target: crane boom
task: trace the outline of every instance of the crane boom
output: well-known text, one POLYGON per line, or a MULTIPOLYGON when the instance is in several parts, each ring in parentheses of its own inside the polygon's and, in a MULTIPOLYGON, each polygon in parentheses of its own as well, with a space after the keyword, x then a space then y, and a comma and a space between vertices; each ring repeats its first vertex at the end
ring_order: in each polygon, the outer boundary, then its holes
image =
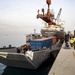
POLYGON ((44 9, 42 9, 43 14, 39 14, 39 9, 38 12, 37 18, 40 18, 47 23, 48 23, 49 28, 51 25, 56 25, 55 21, 52 19, 54 16, 51 12, 50 10, 51 0, 46 0, 46 2, 48 6, 47 12, 48 13, 44 14, 44 9))
POLYGON ((59 20, 62 9, 61 7, 56 18, 57 22, 59 20))

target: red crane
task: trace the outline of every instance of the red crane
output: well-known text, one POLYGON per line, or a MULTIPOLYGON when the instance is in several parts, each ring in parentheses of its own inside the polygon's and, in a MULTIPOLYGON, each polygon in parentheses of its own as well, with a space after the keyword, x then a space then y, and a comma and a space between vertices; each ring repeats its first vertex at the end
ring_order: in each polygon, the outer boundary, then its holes
POLYGON ((51 14, 50 9, 51 0, 46 0, 46 2, 48 6, 47 12, 48 13, 44 14, 44 9, 42 9, 43 14, 39 14, 39 9, 38 12, 37 18, 41 18, 43 20, 47 23, 48 23, 48 27, 52 26, 50 25, 55 25, 57 24, 53 21, 52 17, 55 16, 51 14))

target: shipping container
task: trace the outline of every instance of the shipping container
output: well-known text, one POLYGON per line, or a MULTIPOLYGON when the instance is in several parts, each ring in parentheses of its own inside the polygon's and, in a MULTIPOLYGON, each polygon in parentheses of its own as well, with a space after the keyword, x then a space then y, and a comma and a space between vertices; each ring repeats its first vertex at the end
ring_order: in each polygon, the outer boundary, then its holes
POLYGON ((53 39, 52 40, 52 45, 54 45, 57 41, 56 36, 50 36, 49 38, 53 39))
POLYGON ((30 45, 31 49, 36 50, 40 49, 44 47, 48 48, 52 46, 52 38, 42 38, 40 39, 31 40, 30 42, 30 45))

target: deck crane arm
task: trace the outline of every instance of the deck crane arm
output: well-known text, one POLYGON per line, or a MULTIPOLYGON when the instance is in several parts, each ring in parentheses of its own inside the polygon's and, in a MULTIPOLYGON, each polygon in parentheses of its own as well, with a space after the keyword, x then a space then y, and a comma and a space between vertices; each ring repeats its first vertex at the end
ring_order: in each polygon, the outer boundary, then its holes
POLYGON ((47 12, 48 13, 44 14, 44 9, 42 9, 43 14, 39 14, 39 9, 38 12, 37 18, 41 18, 43 20, 47 23, 48 23, 49 28, 51 25, 56 25, 55 20, 54 22, 52 18, 53 16, 53 15, 50 10, 51 0, 46 0, 46 2, 48 6, 47 12))
POLYGON ((59 21, 60 16, 62 9, 61 7, 60 9, 57 16, 55 20, 59 21))

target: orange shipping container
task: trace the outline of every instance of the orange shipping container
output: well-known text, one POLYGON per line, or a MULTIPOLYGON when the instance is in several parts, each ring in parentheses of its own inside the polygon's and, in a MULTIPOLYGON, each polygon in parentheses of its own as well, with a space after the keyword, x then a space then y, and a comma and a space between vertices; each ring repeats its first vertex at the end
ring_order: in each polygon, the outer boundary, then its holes
POLYGON ((55 36, 50 36, 49 38, 53 39, 52 40, 52 44, 54 45, 55 44, 57 40, 55 36))

